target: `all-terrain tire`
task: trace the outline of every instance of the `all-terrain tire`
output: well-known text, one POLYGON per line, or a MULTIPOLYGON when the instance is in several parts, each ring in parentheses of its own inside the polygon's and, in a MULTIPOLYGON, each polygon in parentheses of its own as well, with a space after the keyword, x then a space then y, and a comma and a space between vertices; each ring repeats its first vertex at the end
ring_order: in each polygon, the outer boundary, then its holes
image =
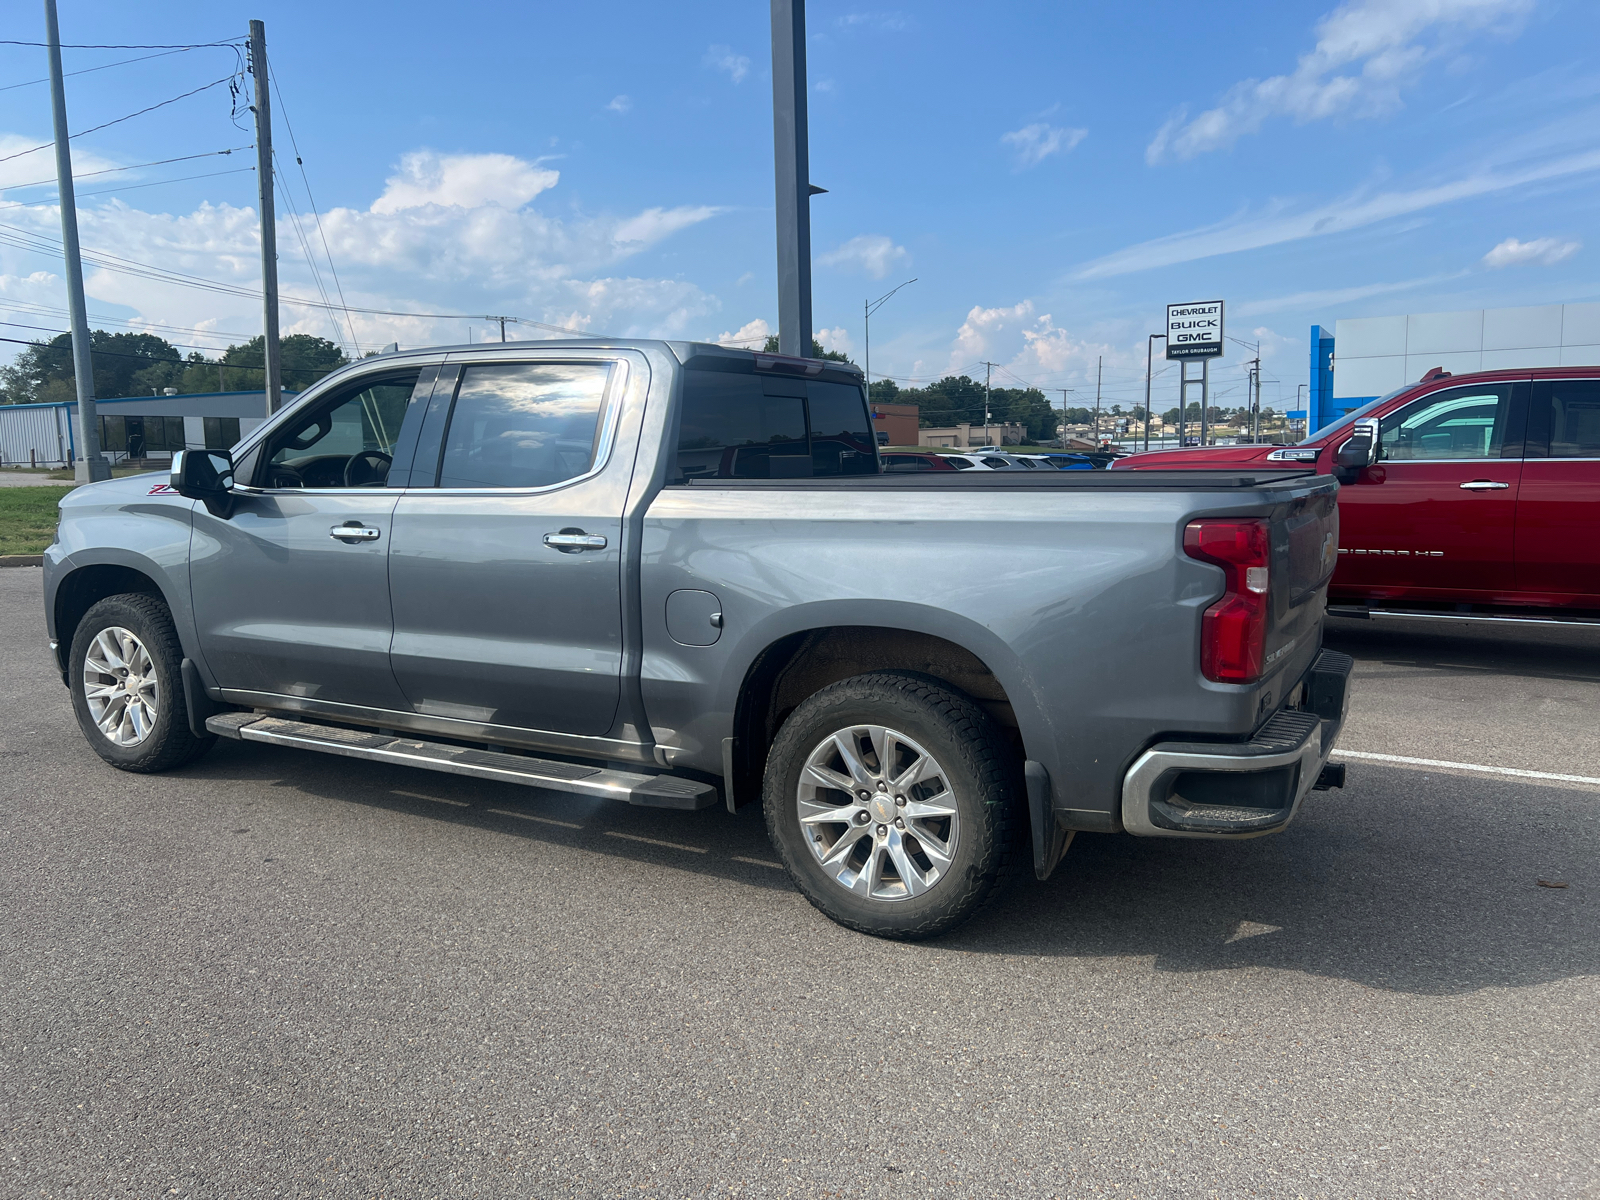
POLYGON ((107 763, 119 769, 137 773, 154 773, 178 767, 203 755, 216 741, 215 736, 196 737, 189 726, 181 668, 183 654, 168 607, 161 599, 147 594, 133 593, 107 597, 91 607, 77 626, 70 651, 68 677, 75 714, 88 743, 107 763), (123 745, 97 725, 85 687, 86 664, 101 632, 122 628, 139 640, 149 660, 143 676, 155 684, 145 694, 153 699, 155 715, 143 737, 123 745))
MULTIPOLYGON (((842 925, 873 936, 910 940, 932 937, 956 928, 993 899, 1018 868, 1023 858, 1026 820, 1020 762, 989 715, 970 699, 926 675, 895 671, 862 675, 830 685, 803 701, 785 721, 770 749, 764 783, 764 808, 770 839, 799 889, 818 910, 842 925), (947 867, 920 895, 905 887, 885 848, 886 896, 873 889, 871 867, 852 868, 851 860, 864 857, 859 847, 831 866, 824 863, 851 835, 887 846, 897 832, 892 809, 858 809, 855 822, 807 826, 801 820, 802 805, 812 819, 833 802, 866 805, 859 796, 880 794, 879 777, 897 774, 868 753, 868 782, 851 796, 838 791, 818 792, 807 764, 833 752, 832 736, 855 729, 858 750, 870 746, 870 729, 886 729, 900 735, 933 760, 950 801, 935 800, 955 810, 951 824, 934 827, 957 830, 947 867), (803 772, 810 800, 801 799, 803 772)), ((899 844, 914 854, 922 850, 911 821, 899 844)), ((830 769, 849 769, 842 757, 830 769)))

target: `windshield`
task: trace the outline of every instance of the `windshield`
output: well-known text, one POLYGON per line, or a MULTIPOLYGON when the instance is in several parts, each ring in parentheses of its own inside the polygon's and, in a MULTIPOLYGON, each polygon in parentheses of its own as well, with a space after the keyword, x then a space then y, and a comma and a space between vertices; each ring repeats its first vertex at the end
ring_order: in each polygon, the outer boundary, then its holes
POLYGON ((1348 412, 1337 420, 1328 424, 1305 439, 1297 445, 1308 445, 1315 441, 1319 441, 1342 426, 1351 424, 1397 396, 1415 386, 1415 384, 1409 384, 1392 391, 1348 412))

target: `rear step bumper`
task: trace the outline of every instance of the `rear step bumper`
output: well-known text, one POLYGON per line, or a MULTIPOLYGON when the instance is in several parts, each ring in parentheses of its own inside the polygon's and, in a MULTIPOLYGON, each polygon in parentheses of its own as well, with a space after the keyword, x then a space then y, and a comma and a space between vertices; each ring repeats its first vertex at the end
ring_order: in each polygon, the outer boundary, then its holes
POLYGON ((208 718, 204 726, 211 732, 229 738, 295 748, 619 801, 641 806, 688 810, 708 808, 719 800, 714 785, 673 776, 643 774, 483 750, 298 721, 255 713, 232 712, 208 718))
POLYGON ((1328 761, 1347 713, 1353 660, 1345 654, 1323 650, 1303 679, 1305 708, 1280 710, 1246 743, 1163 742, 1152 747, 1137 759, 1124 779, 1121 819, 1127 832, 1141 836, 1208 838, 1242 838, 1277 832, 1288 825, 1311 789, 1343 786, 1343 770, 1328 761))

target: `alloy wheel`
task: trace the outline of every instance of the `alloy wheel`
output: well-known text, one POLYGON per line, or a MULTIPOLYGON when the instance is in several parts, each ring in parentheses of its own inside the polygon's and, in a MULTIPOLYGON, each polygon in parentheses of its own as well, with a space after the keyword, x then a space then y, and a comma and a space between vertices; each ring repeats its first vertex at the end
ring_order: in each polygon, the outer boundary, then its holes
POLYGON ((804 839, 822 869, 840 886, 864 899, 891 902, 919 897, 937 884, 949 872, 958 842, 959 820, 955 799, 942 767, 926 749, 906 735, 883 725, 857 725, 831 733, 812 750, 801 772, 797 792, 798 817, 804 839))

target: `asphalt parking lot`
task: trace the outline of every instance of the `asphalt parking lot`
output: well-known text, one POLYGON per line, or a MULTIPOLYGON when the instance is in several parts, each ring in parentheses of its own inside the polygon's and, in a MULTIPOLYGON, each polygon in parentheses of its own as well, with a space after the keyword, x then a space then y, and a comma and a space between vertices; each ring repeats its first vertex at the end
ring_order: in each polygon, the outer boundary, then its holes
MULTIPOLYGON (((38 569, 0 570, 4 801, 0 809, 0 1194, 19 1197, 195 1196, 512 1197, 641 1195, 1335 1197, 1600 1196, 1600 785, 1351 758, 1346 790, 1317 794, 1288 833, 1237 845, 1082 836, 1048 884, 1024 883, 956 935, 921 946, 873 941, 829 924, 786 883, 754 811, 669 814, 233 742, 172 776, 132 777, 107 769, 81 739, 45 651, 38 569)), ((1328 642, 1360 660, 1347 751, 1600 778, 1600 632, 1339 625, 1328 642)))

